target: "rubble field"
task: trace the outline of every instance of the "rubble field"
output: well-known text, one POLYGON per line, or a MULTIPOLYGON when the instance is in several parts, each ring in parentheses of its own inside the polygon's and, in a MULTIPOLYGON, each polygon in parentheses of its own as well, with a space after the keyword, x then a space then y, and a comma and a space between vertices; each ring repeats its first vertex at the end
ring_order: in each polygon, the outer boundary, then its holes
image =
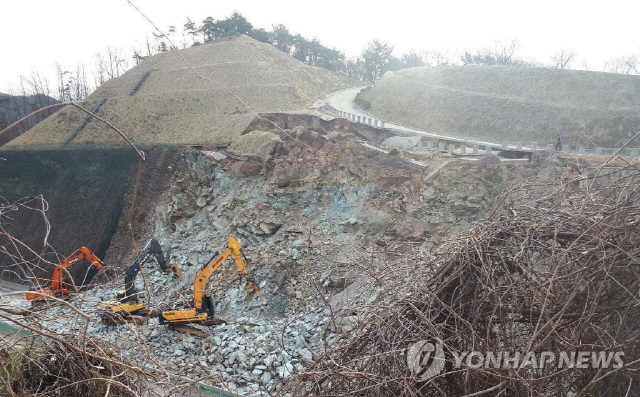
MULTIPOLYGON (((514 184, 526 182, 532 186, 517 197, 524 202, 545 191, 543 184, 560 181, 561 189, 574 189, 574 185, 561 185, 568 175, 567 160, 541 153, 528 162, 502 162, 498 156, 484 156, 471 161, 448 158, 434 151, 416 149, 385 153, 347 133, 319 133, 300 126, 291 130, 263 132, 279 137, 268 159, 236 160, 223 151, 208 147, 183 148, 175 156, 176 160, 155 173, 170 180, 164 190, 144 199, 145 216, 137 212, 133 221, 138 248, 152 237, 159 240, 170 262, 178 263, 185 276, 179 280, 161 272, 153 261, 144 265, 144 277, 137 278, 137 288, 151 307, 183 307, 191 296, 194 274, 224 246, 229 235, 239 239, 247 256, 249 274, 258 282, 262 293, 253 301, 245 301, 245 281, 230 260, 210 278, 208 286, 215 298, 216 316, 226 323, 206 328, 207 335, 203 337, 180 333, 160 325, 154 317, 145 324, 110 326, 101 323, 99 301, 114 299, 123 282, 122 272, 133 260, 129 231, 122 224, 128 222, 125 210, 105 260, 113 271, 102 274, 96 286, 73 297, 74 306, 91 315, 88 323, 64 305, 37 311, 27 321, 64 333, 86 332, 110 356, 134 366, 168 372, 183 379, 195 379, 243 395, 279 392, 287 379, 314 366, 314 361, 357 326, 360 316, 372 305, 378 306, 410 292, 410 285, 395 275, 430 274, 433 255, 442 244, 470 228, 504 203, 499 200, 514 184), (435 177, 430 173, 448 161, 435 177)), ((12 303, 27 310, 28 302, 14 298, 12 303)))

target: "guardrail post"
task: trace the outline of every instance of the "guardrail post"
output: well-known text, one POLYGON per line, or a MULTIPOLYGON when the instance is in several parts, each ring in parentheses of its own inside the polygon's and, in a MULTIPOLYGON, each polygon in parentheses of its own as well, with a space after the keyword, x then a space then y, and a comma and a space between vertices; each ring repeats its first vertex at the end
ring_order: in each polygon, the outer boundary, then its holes
POLYGON ((533 142, 531 146, 532 151, 534 151, 538 150, 538 144, 537 142, 533 142))
POLYGON ((445 142, 439 140, 438 143, 438 147, 439 151, 444 151, 446 150, 445 143, 445 142))
POLYGON ((453 154, 455 150, 455 145, 451 143, 449 143, 448 146, 448 152, 451 154, 453 154))
POLYGON ((491 155, 492 153, 492 147, 487 145, 485 148, 485 154, 487 155, 491 155))
POLYGON ((473 154, 478 154, 479 150, 479 146, 477 145, 473 145, 473 154))
POLYGON ((505 140, 502 144, 502 149, 508 149, 508 142, 506 141, 505 140))
POLYGON ((518 150, 522 150, 523 143, 521 142, 523 141, 517 141, 516 144, 516 149, 518 150))

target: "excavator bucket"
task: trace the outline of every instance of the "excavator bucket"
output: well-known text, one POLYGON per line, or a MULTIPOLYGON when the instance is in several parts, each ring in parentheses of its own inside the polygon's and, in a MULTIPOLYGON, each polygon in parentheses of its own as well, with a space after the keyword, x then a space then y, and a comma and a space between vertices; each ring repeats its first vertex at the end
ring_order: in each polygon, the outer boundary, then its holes
POLYGON ((246 286, 247 296, 246 295, 245 301, 250 301, 254 299, 259 295, 261 291, 257 284, 253 281, 248 281, 246 286))
POLYGON ((171 263, 168 265, 171 271, 175 278, 181 279, 183 276, 183 274, 178 264, 174 263, 171 263))

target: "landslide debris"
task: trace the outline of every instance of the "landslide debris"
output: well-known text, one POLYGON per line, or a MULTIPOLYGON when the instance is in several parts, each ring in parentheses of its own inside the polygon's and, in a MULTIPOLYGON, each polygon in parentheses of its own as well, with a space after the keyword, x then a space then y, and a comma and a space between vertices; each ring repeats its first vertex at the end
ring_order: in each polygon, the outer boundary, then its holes
MULTIPOLYGON (((190 299, 193 276, 232 235, 240 240, 248 259, 248 271, 263 289, 260 297, 245 303, 245 282, 233 264, 227 263, 211 279, 208 286, 215 298, 217 315, 227 323, 210 327, 205 338, 178 333, 160 325, 153 318, 146 324, 112 327, 100 323, 97 302, 112 299, 122 286, 122 276, 110 284, 96 287, 78 296, 73 303, 91 316, 87 335, 112 349, 114 356, 133 366, 149 366, 191 379, 205 379, 210 384, 251 395, 282 390, 285 381, 306 370, 336 346, 342 336, 356 330, 368 307, 378 307, 410 292, 412 283, 397 275, 423 276, 438 270, 431 265, 434 249, 493 211, 511 182, 531 177, 537 181, 555 181, 565 166, 553 158, 537 158, 531 163, 502 163, 494 156, 477 162, 453 161, 425 183, 425 178, 445 161, 437 153, 404 151, 392 156, 366 146, 348 134, 321 133, 301 127, 286 132, 306 143, 280 135, 281 148, 265 161, 238 161, 213 148, 182 148, 175 163, 164 169, 170 179, 168 191, 160 195, 154 211, 145 218, 154 220, 143 240, 153 236, 161 242, 170 262, 178 263, 185 276, 179 281, 151 266, 145 267, 145 277, 138 277, 137 290, 146 291, 144 279, 150 293, 150 307, 180 307, 190 299), (310 146, 322 138, 322 145, 310 146)), ((75 315, 69 307, 61 306, 37 313, 32 319, 61 332, 82 332, 85 322, 67 320, 75 315)), ((118 262, 114 253, 111 265, 127 267, 133 259, 129 254, 118 262)), ((278 133, 270 130, 256 135, 278 133)))

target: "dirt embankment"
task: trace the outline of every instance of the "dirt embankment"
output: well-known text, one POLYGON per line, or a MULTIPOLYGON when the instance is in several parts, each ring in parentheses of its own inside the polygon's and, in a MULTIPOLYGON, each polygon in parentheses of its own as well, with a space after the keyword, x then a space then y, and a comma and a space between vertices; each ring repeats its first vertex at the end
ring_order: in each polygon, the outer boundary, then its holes
MULTIPOLYGON (((232 143, 255 118, 254 112, 289 112, 303 110, 328 93, 348 87, 354 83, 344 77, 325 69, 309 66, 269 45, 244 36, 230 41, 222 41, 181 50, 179 55, 174 51, 155 55, 118 78, 110 80, 98 88, 84 101, 83 105, 128 133, 128 137, 138 144, 155 145, 204 144, 212 145, 232 143), (204 80, 185 65, 184 59, 201 75, 213 81, 204 80), (231 89, 242 101, 226 90, 231 89)), ((120 137, 106 126, 95 120, 87 121, 87 115, 69 105, 32 130, 7 144, 7 149, 31 148, 35 145, 64 146, 83 146, 94 145, 113 146, 122 144, 120 137)))
MULTIPOLYGON (((105 258, 113 235, 124 227, 121 215, 129 213, 131 192, 137 173, 137 158, 131 149, 91 149, 87 150, 76 150, 1 152, 0 158, 6 159, 0 165, 0 192, 5 203, 13 203, 26 197, 42 196, 42 200, 32 200, 28 207, 21 207, 1 219, 1 226, 12 236, 33 249, 35 253, 19 250, 25 259, 31 260, 38 254, 42 254, 45 259, 55 263, 59 259, 54 252, 66 256, 81 246, 88 247, 101 258, 105 258), (49 232, 44 220, 43 213, 50 223, 49 232), (48 232, 48 247, 44 243, 48 232), (36 209, 47 209, 42 213, 36 209)), ((138 224, 144 224, 144 214, 148 213, 150 204, 163 188, 162 182, 164 161, 173 154, 165 149, 154 149, 147 152, 147 160, 144 164, 138 196, 138 207, 134 215, 138 224)), ((0 266, 3 278, 18 282, 25 282, 29 273, 15 263, 20 261, 14 256, 17 252, 4 236, 0 236, 0 246, 5 246, 10 251, 0 253, 0 266)), ((37 277, 47 277, 52 269, 52 265, 40 262, 34 272, 37 277)))
POLYGON ((517 140, 547 144, 555 142, 557 134, 561 134, 565 144, 591 146, 615 147, 624 143, 637 131, 640 124, 638 108, 640 77, 596 72, 493 66, 454 66, 430 67, 426 66, 388 73, 362 96, 371 103, 371 112, 392 122, 421 129, 455 136, 493 141, 517 140))

